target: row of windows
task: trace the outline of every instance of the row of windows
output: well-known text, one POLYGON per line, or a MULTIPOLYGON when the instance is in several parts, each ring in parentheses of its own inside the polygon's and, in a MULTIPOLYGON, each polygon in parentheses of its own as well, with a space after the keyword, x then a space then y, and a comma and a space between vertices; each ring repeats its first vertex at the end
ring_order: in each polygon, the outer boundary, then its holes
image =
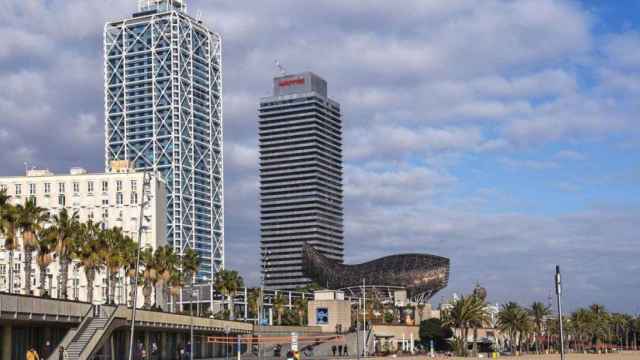
MULTIPOLYGON (((36 195, 38 184, 32 183, 28 185, 28 195, 36 195)), ((94 181, 87 181, 87 193, 93 193, 95 189, 94 181)), ((73 193, 80 193, 80 182, 72 182, 73 193)), ((22 195, 22 184, 14 184, 15 195, 22 195)), ((109 188, 109 181, 101 181, 101 188, 102 192, 107 192, 109 188)), ((66 183, 62 182, 57 183, 59 193, 64 193, 66 189, 66 183)), ((137 191, 137 180, 130 180, 130 188, 132 192, 137 191)), ((116 191, 123 191, 123 180, 116 180, 116 191)), ((51 193, 51 183, 44 183, 43 185, 45 194, 51 193)), ((7 190, 7 184, 0 184, 0 190, 7 190)))
MULTIPOLYGON (((130 195, 130 200, 129 204, 134 205, 138 203, 138 193, 133 191, 130 195)), ((124 197, 122 192, 118 192, 117 194, 116 192, 116 205, 123 205, 124 203, 124 197)), ((64 194, 59 194, 58 197, 58 205, 63 207, 66 206, 66 198, 64 194)), ((102 201, 102 205, 104 206, 108 206, 109 204, 109 200, 107 199, 103 199, 102 201)))

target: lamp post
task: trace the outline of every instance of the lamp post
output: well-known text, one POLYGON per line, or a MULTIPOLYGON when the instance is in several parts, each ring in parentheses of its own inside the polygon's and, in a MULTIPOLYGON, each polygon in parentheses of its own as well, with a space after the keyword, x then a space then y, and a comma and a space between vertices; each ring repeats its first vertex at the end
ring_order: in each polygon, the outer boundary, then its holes
POLYGON ((228 360, 228 349, 229 345, 228 341, 228 337, 230 330, 229 326, 227 325, 224 326, 225 338, 225 360, 228 360))
POLYGON ((131 317, 130 340, 129 355, 128 359, 133 360, 133 353, 135 337, 134 338, 135 328, 135 324, 137 304, 137 296, 140 262, 142 238, 142 234, 144 226, 144 208, 149 200, 148 195, 151 179, 151 174, 146 171, 143 174, 143 185, 141 189, 142 194, 140 204, 139 222, 138 231, 138 239, 135 272, 135 279, 133 289, 133 300, 131 317))
POLYGON ((561 293, 561 279, 560 270, 559 266, 556 266, 555 284, 557 301, 558 313, 559 324, 560 340, 560 350, 561 360, 565 360, 564 347, 563 324, 562 314, 561 293))
MULTIPOLYGON (((193 360, 194 358, 194 329, 193 308, 193 298, 197 295, 199 299, 199 294, 195 288, 194 283, 192 283, 191 294, 190 314, 190 359, 193 360)), ((198 306, 198 304, 195 305, 198 306)))

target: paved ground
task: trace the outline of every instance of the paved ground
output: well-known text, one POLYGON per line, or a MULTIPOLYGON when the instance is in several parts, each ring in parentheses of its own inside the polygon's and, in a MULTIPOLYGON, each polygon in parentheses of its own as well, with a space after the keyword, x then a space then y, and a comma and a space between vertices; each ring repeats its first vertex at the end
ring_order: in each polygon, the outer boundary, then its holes
MULTIPOLYGON (((622 352, 624 353, 606 354, 568 354, 566 357, 567 360, 596 360, 600 359, 609 360, 640 360, 640 352, 622 352)), ((511 356, 501 356, 500 359, 523 360, 560 360, 560 354, 555 354, 553 355, 535 355, 511 356)), ((424 356, 414 356, 410 357, 397 357, 398 360, 427 360, 431 359, 424 356)), ((468 360, 473 358, 451 357, 440 357, 436 360, 450 359, 448 360, 459 360, 464 359, 468 360)), ((386 357, 384 358, 377 358, 380 359, 391 360, 391 357, 386 357)))

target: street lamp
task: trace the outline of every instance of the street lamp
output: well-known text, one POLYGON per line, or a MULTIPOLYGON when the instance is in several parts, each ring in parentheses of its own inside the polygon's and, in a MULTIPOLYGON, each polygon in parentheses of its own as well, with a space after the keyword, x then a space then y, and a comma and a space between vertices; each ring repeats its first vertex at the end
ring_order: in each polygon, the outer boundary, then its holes
POLYGON ((225 338, 225 360, 228 360, 228 349, 229 345, 228 341, 228 337, 230 330, 229 326, 227 325, 224 326, 225 338))
MULTIPOLYGON (((195 286, 193 287, 192 288, 191 297, 190 312, 190 320, 191 318, 190 327, 190 359, 193 360, 194 358, 194 330, 193 309, 193 296, 197 296, 199 301, 199 292, 197 291, 195 286)), ((198 304, 195 305, 198 306, 198 304)))
MULTIPOLYGON (((135 279, 133 289, 133 298, 131 318, 130 339, 129 355, 128 359, 133 360, 134 339, 136 313, 137 305, 138 285, 142 240, 142 234, 144 227, 144 222, 145 218, 144 213, 144 208, 150 200, 150 192, 151 174, 144 170, 143 177, 143 184, 141 188, 141 195, 138 232, 138 239, 136 260, 135 273, 135 279)), ((64 284, 65 288, 66 284, 64 284)))

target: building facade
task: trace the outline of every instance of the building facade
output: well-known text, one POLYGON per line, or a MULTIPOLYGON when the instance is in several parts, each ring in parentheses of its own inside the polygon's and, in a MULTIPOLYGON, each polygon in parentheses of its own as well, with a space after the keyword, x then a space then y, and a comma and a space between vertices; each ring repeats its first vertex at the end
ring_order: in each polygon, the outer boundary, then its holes
POLYGON ((135 169, 159 172, 165 180, 167 197, 166 230, 167 238, 179 255, 187 248, 195 249, 201 258, 198 278, 209 277, 224 266, 223 153, 221 40, 220 35, 208 30, 203 23, 187 14, 185 0, 140 0, 138 10, 132 17, 106 24, 104 33, 105 103, 105 148, 107 171, 110 160, 129 160, 135 169))
POLYGON ((343 259, 343 202, 342 179, 342 129, 340 105, 327 97, 327 82, 309 71, 299 74, 276 77, 273 84, 273 96, 262 98, 259 107, 260 187, 261 250, 265 287, 276 289, 290 289, 303 287, 311 282, 302 272, 302 250, 305 243, 310 245, 329 258, 341 263, 343 259))
MULTIPOLYGON (((124 234, 137 241, 140 218, 140 203, 143 197, 143 173, 130 171, 125 168, 116 167, 116 171, 109 173, 88 173, 82 168, 72 168, 69 174, 54 174, 46 170, 28 170, 26 176, 0 177, 0 189, 6 190, 12 204, 24 204, 28 198, 34 198, 37 206, 47 209, 52 216, 65 208, 72 213, 77 210, 80 222, 91 221, 102 224, 103 228, 120 227, 124 234)), ((141 235, 143 247, 155 248, 166 244, 165 230, 166 226, 165 211, 165 184, 161 177, 153 174, 147 195, 149 200, 143 211, 143 231, 141 235)), ((83 271, 76 261, 69 268, 68 294, 71 300, 87 301, 87 282, 83 271)), ((21 292, 25 288, 23 267, 24 255, 20 238, 18 238, 18 249, 14 252, 13 267, 14 292, 21 292)), ((51 297, 58 297, 59 262, 54 260, 47 268, 45 289, 51 297)), ((105 272, 101 271, 96 276, 94 284, 94 303, 99 304, 106 302, 107 281, 105 272)), ((9 291, 9 251, 0 251, 0 291, 9 291)), ((117 277, 115 300, 122 305, 130 300, 128 282, 122 272, 117 277)), ((31 283, 32 289, 37 289, 40 271, 34 259, 31 283)), ((139 291, 138 304, 142 304, 142 291, 139 291)), ((0 239, 0 245, 5 243, 0 239)))

